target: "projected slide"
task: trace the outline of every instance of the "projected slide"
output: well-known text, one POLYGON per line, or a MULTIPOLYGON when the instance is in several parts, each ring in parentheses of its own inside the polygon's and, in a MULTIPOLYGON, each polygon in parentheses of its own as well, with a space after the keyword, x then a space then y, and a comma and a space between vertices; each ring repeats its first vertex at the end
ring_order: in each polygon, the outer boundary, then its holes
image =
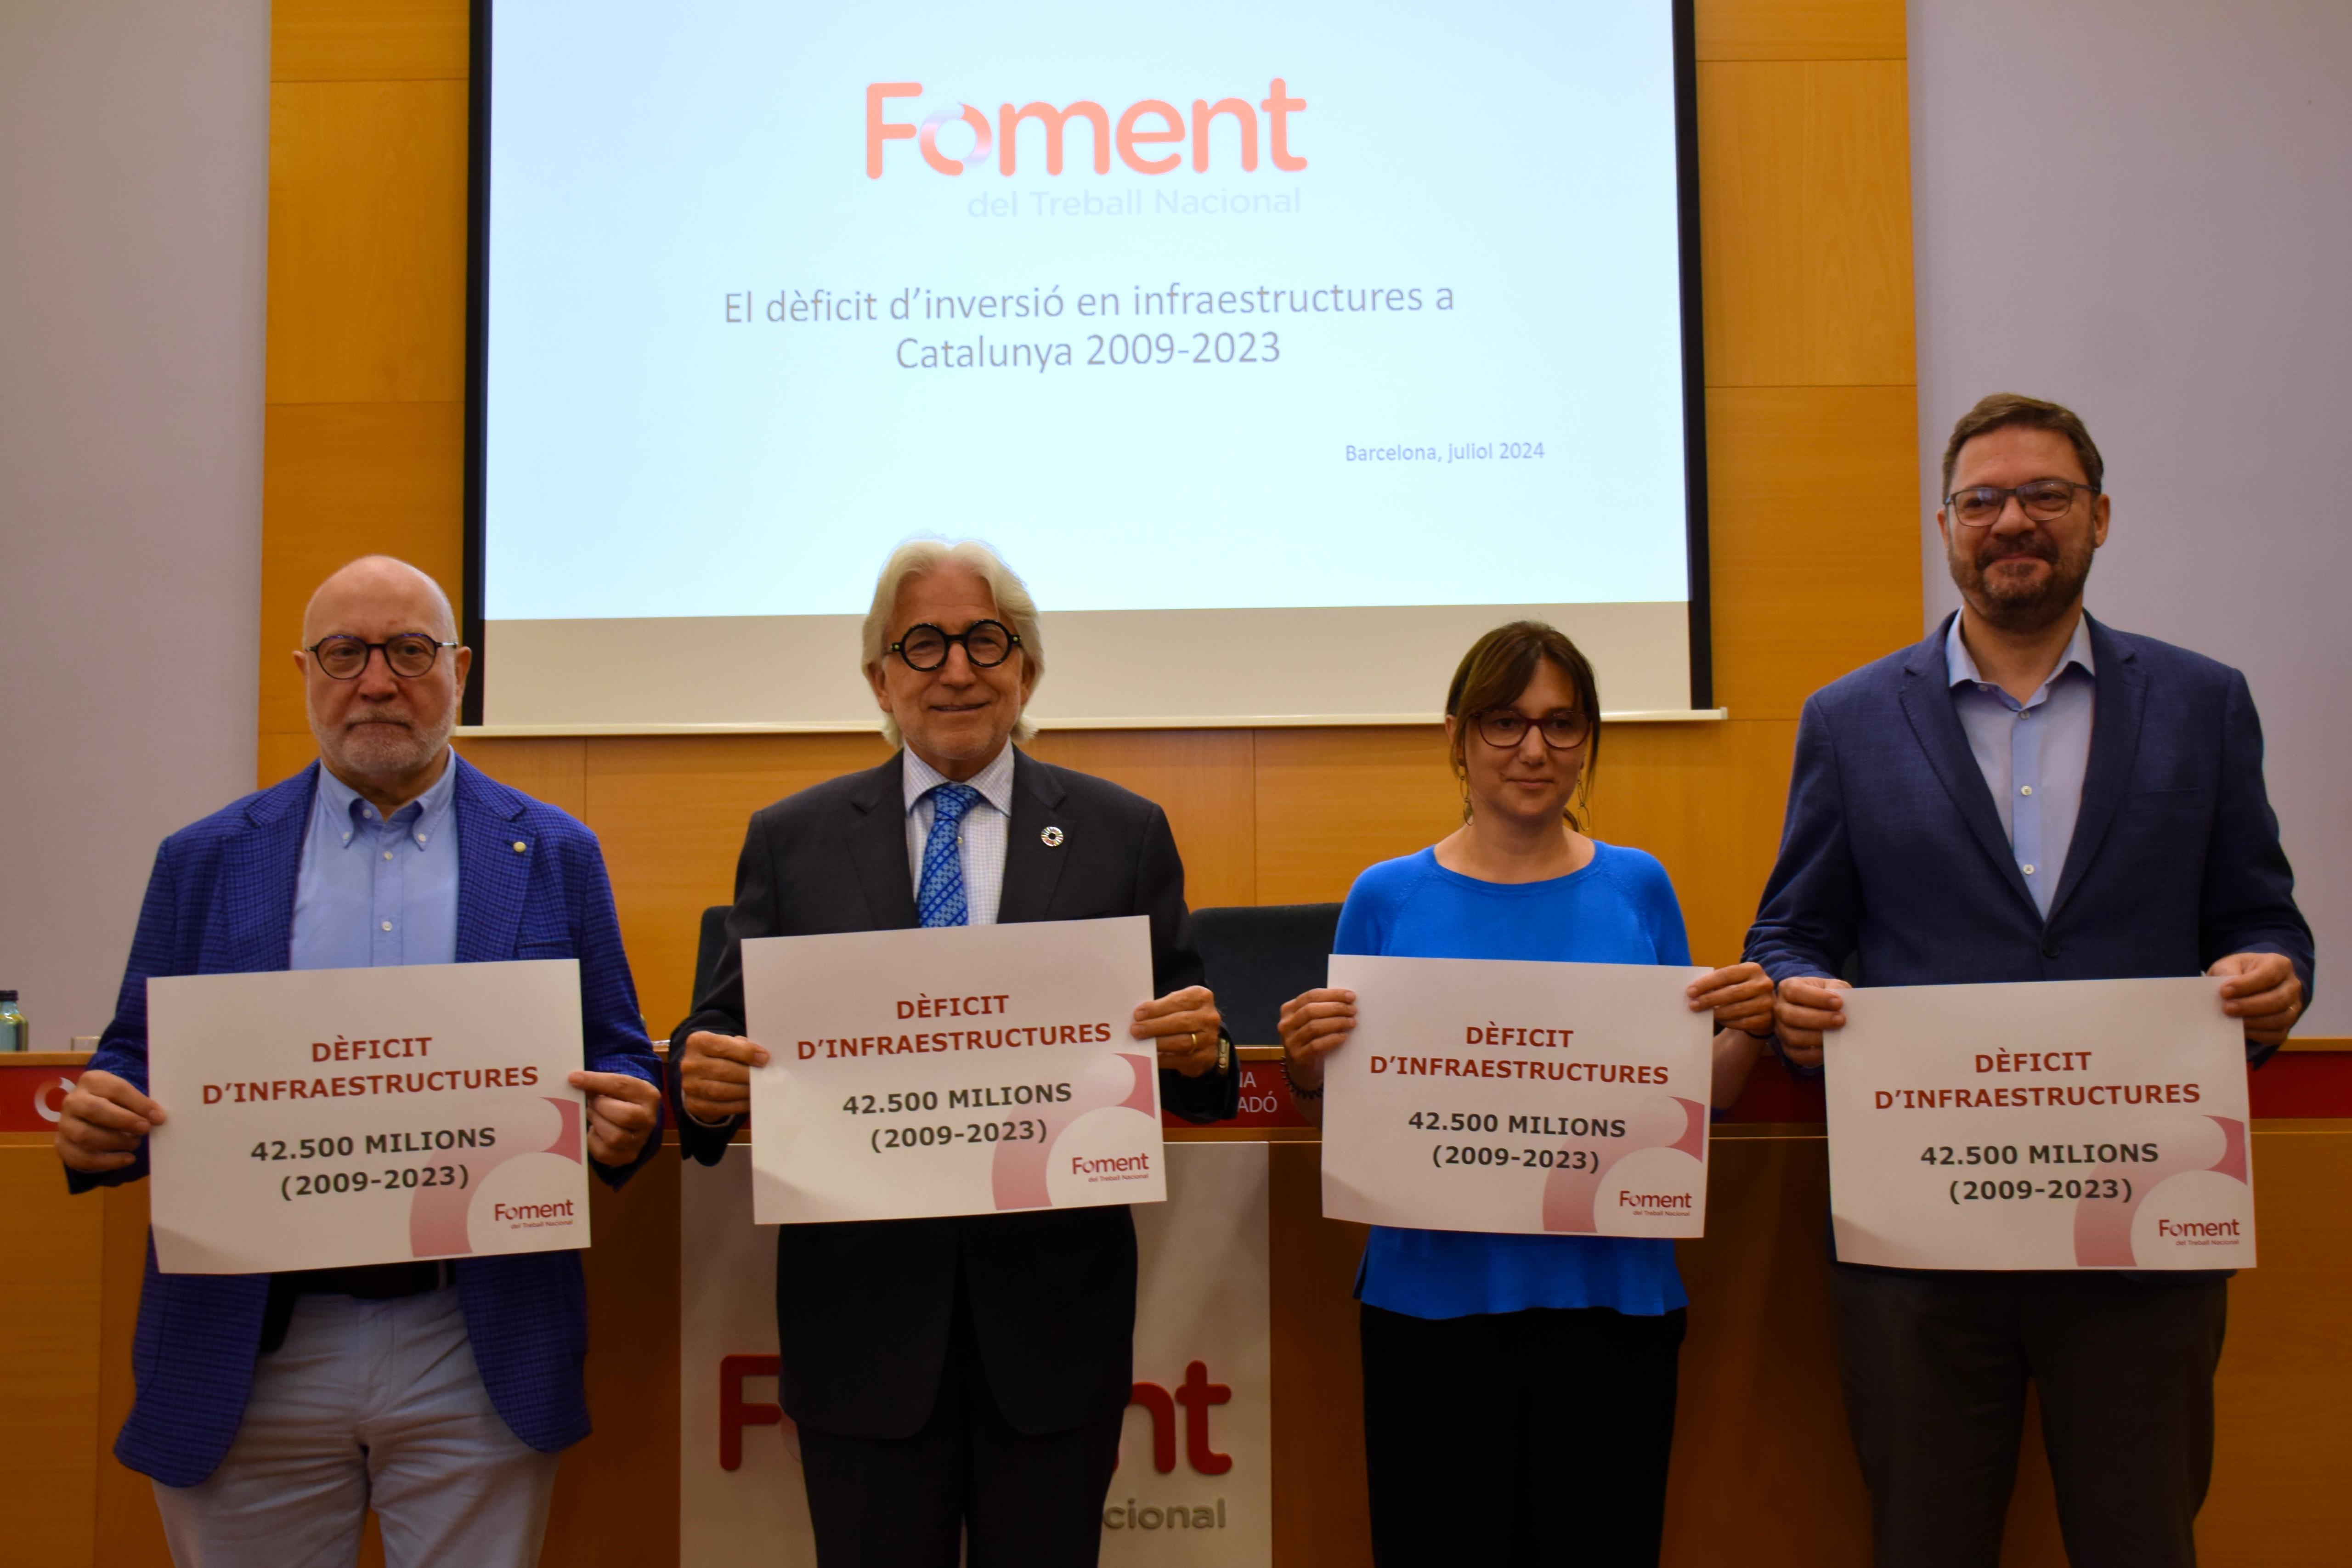
POLYGON ((1509 612, 1540 609, 1594 647, 1611 710, 1687 708, 1690 581, 1673 32, 1667 3, 1195 5, 1172 13, 1087 5, 840 6, 726 0, 617 5, 497 0, 491 44, 481 517, 488 719, 501 723, 871 722, 852 632, 887 550, 911 533, 984 537, 1026 578, 1050 618, 1042 716, 1133 721, 1431 714, 1468 637, 1509 612))

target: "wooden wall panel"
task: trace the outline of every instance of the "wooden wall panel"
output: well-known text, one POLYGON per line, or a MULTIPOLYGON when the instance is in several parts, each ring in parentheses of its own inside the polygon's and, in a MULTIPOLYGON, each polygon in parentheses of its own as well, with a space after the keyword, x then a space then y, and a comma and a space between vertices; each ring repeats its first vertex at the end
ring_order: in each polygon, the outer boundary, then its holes
POLYGON ((2227 1342, 2217 1384, 2217 1458, 2212 1491, 2198 1523, 2200 1546, 2209 1562, 2311 1568, 2344 1563, 2352 1535, 2352 1502, 2342 1479, 2352 1473, 2352 1215, 2344 1200, 2352 1184, 2352 1126, 2257 1122, 2252 1142, 2259 1207, 2261 1266, 2239 1275, 2231 1285, 2227 1342))
POLYGON ((642 1006, 657 1038, 688 1012, 701 909, 731 900, 735 868, 751 813, 786 795, 854 769, 875 765, 889 754, 875 734, 688 738, 595 739, 587 749, 586 821, 603 841, 642 1006))
POLYGON ((272 77, 275 81, 379 81, 406 79, 466 79, 469 71, 468 0, 370 0, 364 5, 347 0, 274 0, 272 77))
POLYGON ((1717 387, 1708 395, 1710 530, 1717 699, 1737 719, 1794 719, 1809 693, 1858 666, 1918 638, 1923 611, 1918 554, 1915 392, 1906 386, 1717 387))
POLYGON ((173 1568, 149 1479, 122 1466, 112 1455, 113 1442, 131 1409, 135 1391, 131 1359, 148 1240, 148 1186, 142 1182, 87 1195, 84 1201, 100 1205, 102 1233, 100 1391, 94 1458, 96 1502, 93 1563, 97 1568, 173 1568))
POLYGON ((1902 60, 1706 63, 1698 68, 1706 374, 1709 386, 1914 384, 1906 78, 1902 60))
POLYGON ((1695 962, 1711 964, 1737 963, 1776 850, 1795 734, 1791 721, 1737 721, 1702 725, 1622 725, 1604 731, 1591 793, 1593 833, 1610 842, 1637 847, 1658 856, 1672 879, 1684 911, 1695 962))
POLYGON ((586 752, 589 742, 580 738, 465 738, 457 747, 467 762, 497 780, 585 821, 586 814, 586 752))
POLYGON ((360 555, 381 552, 398 556, 433 576, 455 604, 461 603, 463 409, 459 402, 365 404, 273 404, 266 413, 263 515, 265 542, 261 614, 259 727, 263 734, 306 734, 301 679, 289 652, 300 645, 301 617, 311 593, 328 574, 360 555))
POLYGON ((1702 0, 1696 7, 1696 55, 1701 61, 1753 60, 1903 59, 1906 57, 1906 12, 1902 0, 1702 0))
POLYGON ((269 403, 458 401, 463 396, 467 163, 467 84, 460 80, 279 82, 271 94, 267 382, 269 403))
POLYGON ((1355 873, 1373 861, 1407 854, 1438 839, 1460 824, 1460 797, 1447 764, 1442 730, 1433 727, 1263 731, 1257 735, 1255 812, 1258 841, 1255 903, 1335 901, 1343 898, 1355 873))
POLYGON ((1359 1312, 1351 1295, 1367 1227, 1321 1216, 1319 1142, 1276 1142, 1269 1150, 1269 1295, 1272 1302, 1273 1558, 1281 1568, 1369 1568, 1370 1559, 1365 1461, 1360 1437, 1362 1413, 1359 1312))
POLYGON ((68 1197, 50 1139, 41 1134, 0 1134, 0 1258, 9 1258, 8 1310, 0 1340, 0 1527, 16 1560, 27 1563, 88 1563, 93 1548, 99 1387, 101 1373, 102 1213, 99 1200, 68 1197))
POLYGON ((590 1306, 586 1386, 594 1431, 563 1454, 541 1561, 550 1568, 639 1568, 676 1560, 679 1488, 679 1369, 680 1338, 678 1215, 681 1161, 664 1148, 617 1194, 591 1180, 591 1222, 594 1246, 583 1255, 590 1306))
POLYGON ((1707 1237, 1676 1245, 1690 1303, 1670 1482, 1666 1563, 1694 1568, 1733 1562, 1762 1568, 1863 1568, 1870 1560, 1866 1494, 1845 1428, 1838 1388, 1822 1226, 1827 1209, 1827 1140, 1819 1136, 1718 1138, 1710 1151, 1707 1237))
POLYGON ((1031 749, 1040 760, 1104 777, 1158 803, 1167 814, 1185 868, 1188 901, 1196 907, 1255 902, 1255 736, 1248 730, 1055 731, 1040 735, 1031 749))

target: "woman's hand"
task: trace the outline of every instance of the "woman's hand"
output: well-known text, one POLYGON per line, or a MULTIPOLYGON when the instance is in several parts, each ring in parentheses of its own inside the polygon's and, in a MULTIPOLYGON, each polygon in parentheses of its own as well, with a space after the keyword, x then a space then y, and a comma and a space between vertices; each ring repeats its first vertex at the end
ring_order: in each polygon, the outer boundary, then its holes
POLYGON ((1736 1029, 1759 1037, 1770 1032, 1773 1026, 1775 987, 1759 963, 1744 963, 1716 969, 1692 982, 1686 989, 1691 1011, 1711 1011, 1718 1029, 1736 1029))
POLYGON ((1298 1089, 1311 1092, 1320 1090, 1325 1076, 1324 1058, 1348 1039, 1356 1025, 1356 996, 1352 991, 1317 987, 1284 1004, 1278 1016, 1278 1027, 1289 1079, 1298 1089))

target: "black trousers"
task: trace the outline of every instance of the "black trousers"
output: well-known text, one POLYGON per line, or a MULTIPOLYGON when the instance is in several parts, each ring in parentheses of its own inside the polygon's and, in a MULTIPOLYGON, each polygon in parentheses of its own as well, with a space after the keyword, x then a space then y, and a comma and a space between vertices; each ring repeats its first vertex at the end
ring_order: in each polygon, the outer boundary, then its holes
POLYGON ((1565 1568, 1569 1565, 1655 1565, 1660 1551, 1685 1310, 1642 1318, 1602 1309, 1540 1310, 1443 1320, 1422 1320, 1366 1305, 1360 1309, 1365 1425, 1374 1562, 1381 1568, 1565 1568))
POLYGON ((1883 1568, 1995 1568, 2015 1474, 2028 1381, 2036 1384, 2064 1544, 2073 1568, 2189 1568, 2196 1561, 2192 1523, 2209 1489, 2213 1450, 2212 1384, 2226 1327, 2226 1280, 2161 1282, 2093 1272, 1941 1273, 1884 1269, 1832 1265, 1842 1378, 1851 1428, 1871 1492, 1877 1563, 1883 1568))
POLYGON ((820 1568, 958 1568, 960 1546, 970 1568, 1096 1568, 1105 1500, 1118 1457, 1123 1410, 1075 1429, 1042 1435, 1023 1434, 1007 1424, 985 1379, 961 1280, 938 1403, 925 1427, 903 1440, 852 1437, 802 1427, 800 1434, 803 1473, 820 1568))

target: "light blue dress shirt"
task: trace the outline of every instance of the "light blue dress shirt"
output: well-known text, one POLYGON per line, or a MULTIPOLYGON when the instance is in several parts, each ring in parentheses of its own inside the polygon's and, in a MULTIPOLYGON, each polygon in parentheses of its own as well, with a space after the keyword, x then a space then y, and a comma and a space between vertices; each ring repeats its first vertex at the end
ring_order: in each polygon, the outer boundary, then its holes
POLYGON ((293 917, 290 967, 299 970, 454 963, 459 889, 457 826, 452 805, 457 769, 451 761, 427 792, 394 813, 388 821, 321 763, 300 860, 293 917))
POLYGON ((1954 708, 2001 820, 2024 880, 2045 921, 2049 914, 2079 814, 2091 743, 2096 686, 2087 616, 2079 616, 2075 630, 2053 673, 2022 704, 1997 685, 1982 679, 1960 635, 1961 616, 1955 616, 1947 636, 1945 651, 1954 708))

